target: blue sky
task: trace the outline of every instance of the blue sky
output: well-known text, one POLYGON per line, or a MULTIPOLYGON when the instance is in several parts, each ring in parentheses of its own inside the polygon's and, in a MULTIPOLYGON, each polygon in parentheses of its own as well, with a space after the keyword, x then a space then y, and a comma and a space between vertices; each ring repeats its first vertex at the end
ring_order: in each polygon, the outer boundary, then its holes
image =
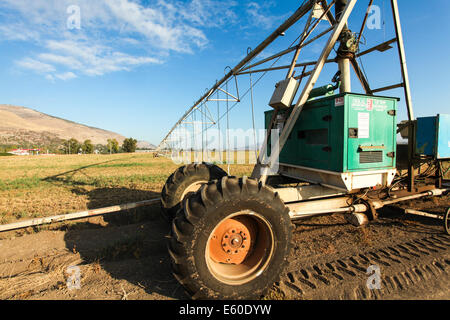
MULTIPOLYGON (((29 107, 45 113, 92 126, 114 131, 124 135, 157 144, 180 117, 216 80, 222 78, 225 66, 235 66, 245 55, 248 47, 255 47, 296 10, 302 1, 286 0, 281 1, 157 0, 0 0, 0 103, 29 107), (80 29, 67 27, 67 20, 77 13, 70 8, 74 5, 80 9, 80 29)), ((450 112, 450 76, 448 34, 450 30, 450 2, 446 0, 434 0, 427 2, 416 0, 399 0, 411 84, 416 117, 450 112)), ((375 53, 364 57, 362 63, 373 88, 401 82, 396 47, 385 54, 375 53)), ((274 83, 286 77, 284 71, 266 76, 255 89, 256 127, 263 128, 263 115, 274 88, 274 83)), ((388 0, 374 0, 381 10, 382 28, 365 31, 366 41, 363 50, 393 37, 391 13, 388 0)), ((248 97, 230 114, 231 127, 251 128, 250 105, 248 97)), ((267 56, 287 47, 301 32, 305 18, 262 54, 267 56)), ((359 0, 349 27, 355 32, 359 31, 361 20, 369 0, 359 0)), ((318 56, 325 39, 302 53, 301 60, 311 61, 318 56)), ((336 65, 330 65, 319 79, 318 85, 329 83, 336 70, 336 65)), ((249 82, 248 75, 239 79, 240 90, 245 90, 249 82)), ((399 120, 407 118, 403 100, 400 104, 399 120)), ((384 94, 403 98, 402 90, 393 90, 384 94)), ((355 91, 361 91, 358 83, 354 80, 355 91)), ((327 27, 323 21, 317 32, 327 27)))

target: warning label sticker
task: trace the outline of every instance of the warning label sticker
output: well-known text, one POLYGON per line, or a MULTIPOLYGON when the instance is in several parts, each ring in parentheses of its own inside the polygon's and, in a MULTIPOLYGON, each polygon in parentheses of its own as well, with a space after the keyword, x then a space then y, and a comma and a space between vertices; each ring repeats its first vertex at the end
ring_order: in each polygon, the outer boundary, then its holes
POLYGON ((369 138, 370 136, 370 113, 360 113, 362 112, 358 113, 358 138, 363 139, 369 138))
POLYGON ((335 107, 339 106, 343 106, 345 102, 345 98, 343 97, 339 97, 335 99, 335 107))

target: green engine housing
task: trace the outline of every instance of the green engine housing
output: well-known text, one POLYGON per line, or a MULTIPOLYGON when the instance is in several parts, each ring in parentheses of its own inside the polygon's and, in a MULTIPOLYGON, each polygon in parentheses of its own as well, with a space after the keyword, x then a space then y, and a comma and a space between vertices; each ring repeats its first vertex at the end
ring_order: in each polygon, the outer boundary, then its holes
MULTIPOLYGON (((309 100, 304 107, 280 155, 279 163, 283 165, 316 169, 343 173, 361 171, 394 169, 396 165, 396 114, 398 99, 389 97, 372 96, 350 93, 345 93, 309 100)), ((281 125, 288 117, 292 108, 279 112, 277 123, 281 125)), ((269 125, 274 110, 265 112, 265 120, 266 130, 269 125)), ((270 155, 270 142, 267 150, 270 155)))

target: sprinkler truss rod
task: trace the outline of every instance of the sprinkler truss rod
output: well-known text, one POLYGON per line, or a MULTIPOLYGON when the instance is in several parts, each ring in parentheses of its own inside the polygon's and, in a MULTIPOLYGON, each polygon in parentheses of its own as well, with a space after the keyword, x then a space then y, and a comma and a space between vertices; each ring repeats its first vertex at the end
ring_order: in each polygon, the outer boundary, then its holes
POLYGON ((111 213, 118 212, 151 205, 160 202, 159 198, 155 199, 147 200, 143 201, 125 204, 90 210, 74 213, 34 219, 4 225, 0 225, 0 232, 8 231, 30 227, 48 224, 70 220, 74 220, 97 216, 103 215, 111 213))

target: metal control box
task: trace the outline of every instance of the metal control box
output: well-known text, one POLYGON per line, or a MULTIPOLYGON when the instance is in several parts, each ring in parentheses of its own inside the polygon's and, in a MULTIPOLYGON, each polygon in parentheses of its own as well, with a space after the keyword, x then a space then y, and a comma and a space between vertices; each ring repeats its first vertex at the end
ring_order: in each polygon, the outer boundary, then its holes
POLYGON ((294 98, 297 92, 299 85, 299 81, 292 78, 287 79, 277 83, 275 91, 269 103, 272 108, 279 109, 285 109, 291 107, 294 98))
MULTIPOLYGON (((279 160, 281 171, 297 178, 301 175, 305 180, 329 185, 348 190, 384 184, 389 184, 395 174, 396 158, 396 112, 398 99, 394 98, 345 93, 311 100, 305 105, 280 155, 279 160), (352 183, 354 176, 362 174, 366 175, 358 182, 352 183), (376 172, 368 177, 368 172, 376 172), (340 175, 337 180, 335 175, 340 175)), ((273 110, 266 112, 265 117, 266 129, 270 122, 273 110)), ((279 111, 285 119, 290 115, 291 110, 279 111)))
POLYGON ((437 159, 450 159, 450 115, 446 114, 441 114, 434 117, 427 117, 417 118, 416 137, 416 154, 431 156, 437 159))

